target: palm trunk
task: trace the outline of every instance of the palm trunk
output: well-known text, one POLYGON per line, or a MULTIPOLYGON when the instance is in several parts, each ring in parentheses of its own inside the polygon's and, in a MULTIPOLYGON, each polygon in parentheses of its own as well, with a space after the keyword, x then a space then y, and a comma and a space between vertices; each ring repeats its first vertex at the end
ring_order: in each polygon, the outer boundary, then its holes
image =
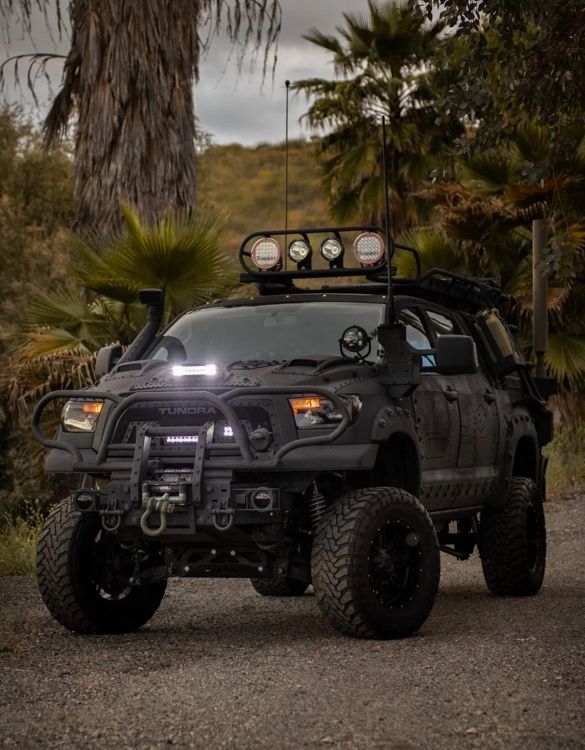
POLYGON ((74 0, 70 5, 72 42, 65 66, 63 86, 46 119, 46 133, 49 141, 63 131, 73 110, 77 116, 75 139, 75 187, 78 204, 77 226, 81 229, 115 230, 120 224, 120 202, 130 205, 147 224, 157 220, 169 210, 191 207, 194 201, 195 183, 195 124, 192 90, 199 59, 199 41, 197 30, 201 5, 197 0, 150 0, 144 3, 133 0, 74 0))

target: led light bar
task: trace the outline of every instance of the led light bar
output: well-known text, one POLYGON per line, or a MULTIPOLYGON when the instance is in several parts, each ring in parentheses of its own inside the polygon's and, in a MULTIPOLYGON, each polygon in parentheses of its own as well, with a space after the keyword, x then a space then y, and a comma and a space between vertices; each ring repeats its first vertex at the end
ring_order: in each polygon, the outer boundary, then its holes
POLYGON ((172 368, 173 375, 178 377, 188 375, 198 375, 215 376, 217 373, 217 366, 214 364, 209 364, 207 365, 174 365, 172 368))
POLYGON ((198 443, 198 436, 193 436, 182 435, 178 436, 168 436, 164 439, 166 444, 191 444, 198 443))

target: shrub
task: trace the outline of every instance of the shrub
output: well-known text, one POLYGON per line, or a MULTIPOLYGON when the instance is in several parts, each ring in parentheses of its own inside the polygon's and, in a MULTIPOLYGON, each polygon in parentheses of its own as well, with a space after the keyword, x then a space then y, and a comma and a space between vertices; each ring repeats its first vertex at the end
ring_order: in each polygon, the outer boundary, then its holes
POLYGON ((547 473, 547 481, 549 494, 553 495, 562 493, 585 484, 585 421, 579 420, 561 427, 554 439, 545 449, 545 454, 549 459, 549 465, 547 473))
POLYGON ((0 523, 0 575, 34 575, 35 567, 36 542, 44 520, 44 516, 42 512, 38 501, 26 501, 18 514, 14 511, 5 513, 0 523))

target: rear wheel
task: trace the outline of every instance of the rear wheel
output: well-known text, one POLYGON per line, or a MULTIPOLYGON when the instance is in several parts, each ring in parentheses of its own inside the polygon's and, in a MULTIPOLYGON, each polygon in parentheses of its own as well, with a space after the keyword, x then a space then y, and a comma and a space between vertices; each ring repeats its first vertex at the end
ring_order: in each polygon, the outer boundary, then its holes
POLYGON ((349 635, 367 638, 402 638, 415 632, 426 620, 431 610, 437 593, 440 575, 439 545, 433 524, 427 512, 417 498, 402 490, 394 488, 362 489, 345 495, 331 510, 317 530, 313 550, 313 583, 320 608, 335 628, 349 635))
POLYGON ((479 547, 483 570, 487 586, 493 594, 523 596, 536 594, 542 586, 546 562, 546 532, 544 510, 539 490, 533 480, 521 477, 515 477, 511 479, 505 506, 502 510, 485 509, 481 512, 479 531, 479 547))
POLYGON ((285 575, 276 575, 276 576, 264 578, 251 578, 250 580, 253 587, 257 592, 263 596, 270 597, 291 597, 300 596, 304 594, 309 584, 301 580, 289 578, 285 575))
POLYGON ((113 537, 102 530, 97 514, 78 512, 67 498, 59 503, 49 515, 39 538, 37 550, 37 577, 39 589, 44 602, 53 618, 72 631, 83 633, 120 633, 134 631, 146 623, 158 609, 166 590, 166 581, 140 586, 130 586, 128 582, 131 560, 127 551, 123 550, 113 537), (116 568, 118 575, 112 574, 116 568))

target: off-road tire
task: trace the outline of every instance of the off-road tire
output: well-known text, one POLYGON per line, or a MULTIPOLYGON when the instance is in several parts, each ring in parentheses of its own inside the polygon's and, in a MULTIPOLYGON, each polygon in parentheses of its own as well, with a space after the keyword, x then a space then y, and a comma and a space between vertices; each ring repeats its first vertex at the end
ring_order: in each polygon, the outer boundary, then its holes
POLYGON ((425 622, 433 606, 440 580, 440 559, 439 546, 434 526, 427 512, 417 498, 402 490, 390 487, 362 489, 344 495, 330 510, 317 529, 313 546, 312 577, 317 601, 324 615, 335 628, 348 635, 365 638, 401 638, 412 634, 425 622), (393 540, 388 549, 396 551, 380 555, 384 548, 383 537, 393 540), (403 586, 398 582, 395 596, 391 601, 391 593, 395 579, 402 577, 403 586))
POLYGON ((131 588, 123 598, 106 598, 92 576, 91 551, 100 530, 99 517, 93 513, 81 513, 75 509, 69 498, 60 502, 48 516, 38 541, 37 550, 37 581, 42 598, 53 618, 70 630, 80 633, 122 633, 134 631, 146 623, 158 609, 166 590, 166 581, 131 588))
POLYGON ((258 578, 251 578, 250 581, 253 587, 260 595, 268 597, 295 597, 302 596, 308 588, 309 584, 300 580, 288 578, 286 575, 277 575, 272 577, 258 578))
POLYGON ((546 532, 544 511, 541 495, 534 480, 515 476, 510 482, 505 505, 501 510, 485 509, 481 512, 479 528, 479 548, 485 580, 490 591, 497 595, 527 596, 536 594, 542 586, 546 562, 546 532))

